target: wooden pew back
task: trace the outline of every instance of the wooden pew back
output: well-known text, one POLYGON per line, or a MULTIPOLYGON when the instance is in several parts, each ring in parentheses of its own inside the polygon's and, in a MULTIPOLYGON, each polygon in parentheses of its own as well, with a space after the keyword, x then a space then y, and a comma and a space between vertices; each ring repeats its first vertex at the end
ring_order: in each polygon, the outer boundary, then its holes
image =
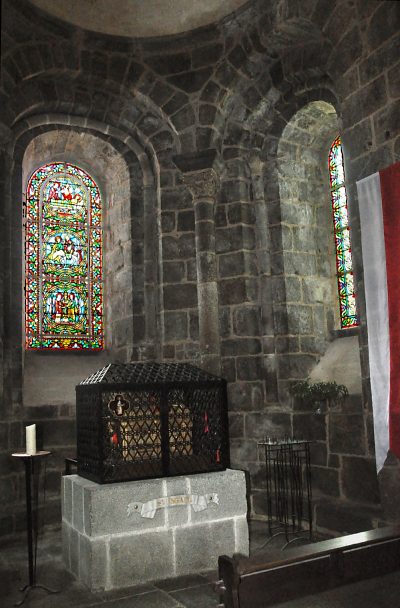
POLYGON ((238 556, 233 557, 223 556, 219 557, 219 588, 222 605, 226 608, 265 608, 271 605, 360 580, 388 573, 400 568, 400 528, 387 527, 336 538, 292 549, 283 560, 269 562, 262 554, 249 558, 238 556))

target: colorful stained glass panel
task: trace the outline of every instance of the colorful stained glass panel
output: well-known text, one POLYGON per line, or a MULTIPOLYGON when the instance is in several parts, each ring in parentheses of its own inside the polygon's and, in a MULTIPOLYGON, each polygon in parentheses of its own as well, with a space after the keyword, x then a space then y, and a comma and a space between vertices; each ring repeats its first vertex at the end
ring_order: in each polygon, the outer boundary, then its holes
POLYGON ((336 252, 336 260, 341 328, 347 328, 357 326, 358 322, 356 306, 350 237, 350 232, 348 219, 347 198, 345 184, 345 179, 343 157, 340 137, 336 138, 331 147, 328 160, 331 189, 331 194, 334 228, 336 252))
POLYGON ((67 163, 51 163, 41 167, 30 178, 27 188, 25 238, 26 322, 26 349, 45 350, 99 350, 103 348, 102 258, 101 203, 99 190, 92 178, 80 168, 67 163))

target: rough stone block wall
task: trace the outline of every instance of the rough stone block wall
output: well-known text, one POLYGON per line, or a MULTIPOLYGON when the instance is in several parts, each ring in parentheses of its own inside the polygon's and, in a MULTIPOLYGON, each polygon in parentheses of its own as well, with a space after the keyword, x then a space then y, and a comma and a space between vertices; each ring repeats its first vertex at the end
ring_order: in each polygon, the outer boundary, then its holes
POLYGON ((12 452, 20 452, 25 450, 25 426, 29 424, 37 424, 37 449, 49 450, 51 454, 43 461, 38 479, 39 487, 38 501, 39 507, 38 516, 39 526, 59 526, 61 514, 60 496, 61 476, 65 469, 65 458, 76 456, 75 410, 72 406, 64 406, 40 406, 26 409, 20 421, 6 422, 0 423, 1 443, 2 449, 0 455, 0 502, 1 506, 0 531, 2 536, 9 536, 15 533, 22 533, 26 528, 25 475, 23 463, 18 459, 11 456, 12 452))
POLYGON ((16 530, 21 530, 25 529, 25 522, 22 504, 21 505, 24 489, 24 485, 23 472, 20 468, 21 464, 14 459, 10 455, 21 443, 22 427, 21 423, 14 421, 1 421, 0 426, 1 442, 0 465, 0 500, 1 508, 0 531, 2 536, 12 533, 16 530))
POLYGON ((199 340, 197 301, 197 283, 195 229, 195 220, 191 195, 184 186, 176 186, 172 188, 165 188, 161 198, 162 266, 162 282, 163 286, 162 299, 161 321, 163 333, 163 357, 167 360, 199 360, 199 340))
MULTIPOLYGON (((338 0, 251 1, 240 11, 207 28, 167 39, 132 40, 105 36, 54 20, 23 0, 4 0, 2 20, 1 140, 4 162, 0 165, 1 213, 0 382, 4 495, 11 506, 23 505, 21 479, 7 459, 8 451, 21 446, 27 403, 23 382, 24 366, 22 315, 21 213, 22 167, 30 143, 49 136, 53 143, 48 152, 68 153, 95 165, 106 184, 106 256, 111 303, 107 311, 113 356, 126 360, 168 359, 204 363, 211 336, 214 362, 228 380, 232 463, 251 471, 254 513, 262 513, 262 456, 256 444, 265 434, 278 436, 293 431, 311 434, 316 443, 315 484, 322 499, 317 506, 317 521, 323 528, 342 527, 339 516, 342 510, 353 528, 371 526, 377 496, 372 489, 373 440, 365 310, 355 181, 399 159, 398 88, 400 4, 392 1, 338 0), (323 352, 334 323, 333 308, 325 303, 330 283, 329 262, 318 253, 325 248, 327 196, 310 131, 317 137, 316 122, 308 113, 314 103, 334 107, 342 131, 359 310, 363 396, 350 410, 319 416, 294 410, 288 395, 288 383, 307 374, 323 352), (216 160, 212 166, 219 192, 205 201, 204 216, 174 159, 202 154, 212 148, 216 160), (281 151, 293 155, 289 178, 282 180, 281 151), (357 484, 360 475, 366 475, 371 492, 363 494, 357 484), (218 340, 207 324, 208 311, 219 326, 218 340), (350 429, 358 439, 349 445, 343 429, 350 429), (207 309, 205 294, 213 293, 213 306, 207 309), (306 221, 313 201, 313 222, 306 221)), ((392 458, 379 476, 379 495, 386 520, 399 516, 388 496, 396 495, 399 470, 397 460, 392 458)))
MULTIPOLYGON (((351 533, 375 527, 391 519, 382 507, 373 451, 373 444, 366 438, 371 437, 369 425, 370 420, 363 415, 361 395, 349 395, 342 404, 330 405, 323 401, 312 406, 297 399, 293 402, 292 426, 291 430, 295 437, 310 440, 311 470, 313 501, 313 523, 322 531, 332 532, 339 529, 342 533, 351 533)), ((260 466, 254 478, 255 487, 252 498, 254 511, 259 517, 267 516, 267 501, 264 448, 259 448, 260 466)), ((272 437, 281 437, 283 429, 277 419, 278 425, 264 427, 272 437)), ((259 416, 257 426, 262 428, 263 419, 259 416)))
MULTIPOLYGON (((303 411, 295 410, 293 424, 295 432, 312 439, 311 451, 313 455, 312 477, 315 501, 315 521, 319 527, 334 530, 341 526, 344 531, 349 533, 375 527, 386 518, 380 504, 379 489, 373 450, 367 440, 369 419, 363 413, 361 395, 349 395, 341 405, 322 405, 320 414, 316 409, 303 411), (363 529, 353 516, 355 511, 362 514, 363 526, 367 520, 369 522, 363 529)), ((296 407, 305 407, 297 402, 296 407)))

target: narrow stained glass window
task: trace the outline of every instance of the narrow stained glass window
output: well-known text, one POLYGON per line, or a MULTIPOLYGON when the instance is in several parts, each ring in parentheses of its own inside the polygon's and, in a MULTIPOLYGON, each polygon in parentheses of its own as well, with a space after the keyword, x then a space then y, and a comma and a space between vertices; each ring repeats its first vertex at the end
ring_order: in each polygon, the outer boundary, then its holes
POLYGON ((50 163, 41 167, 33 173, 27 185, 26 203, 25 250, 25 320, 26 348, 37 350, 101 350, 103 346, 102 259, 101 199, 97 185, 85 171, 69 163, 50 163))
POLYGON ((350 233, 348 221, 348 216, 347 197, 345 185, 344 165, 341 140, 338 136, 334 141, 330 149, 329 156, 329 170, 334 228, 334 233, 336 252, 336 261, 339 301, 341 325, 342 328, 350 328, 358 325, 358 321, 356 307, 350 238, 350 233))

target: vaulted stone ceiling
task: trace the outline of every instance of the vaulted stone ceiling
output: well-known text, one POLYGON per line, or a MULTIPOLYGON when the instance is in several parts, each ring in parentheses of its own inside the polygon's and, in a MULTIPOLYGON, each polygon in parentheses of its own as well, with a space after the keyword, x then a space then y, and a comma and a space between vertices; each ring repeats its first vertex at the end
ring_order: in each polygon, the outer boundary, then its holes
POLYGON ((114 35, 134 37, 147 37, 173 35, 195 29, 217 21, 246 4, 248 0, 111 0, 59 0, 30 0, 39 8, 63 20, 86 29, 114 35))

